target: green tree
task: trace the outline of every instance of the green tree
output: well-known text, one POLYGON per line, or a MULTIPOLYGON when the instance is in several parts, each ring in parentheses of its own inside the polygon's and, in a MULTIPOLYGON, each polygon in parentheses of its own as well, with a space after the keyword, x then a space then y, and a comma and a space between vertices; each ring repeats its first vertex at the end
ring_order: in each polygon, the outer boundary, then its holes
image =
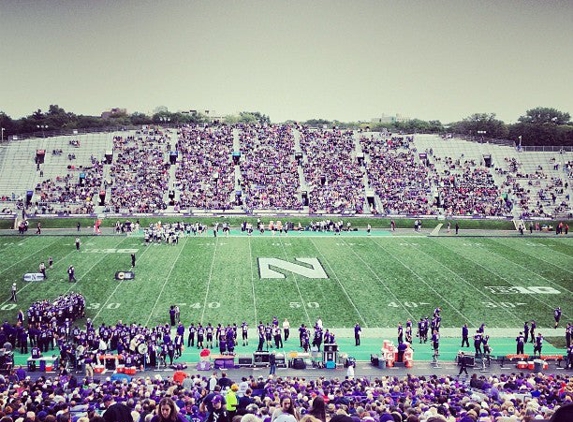
POLYGON ((0 112, 0 127, 4 129, 2 135, 4 140, 9 139, 7 138, 17 132, 17 126, 16 122, 12 121, 14 120, 4 112, 0 112))
POLYGON ((135 126, 144 125, 150 124, 152 121, 150 117, 143 113, 139 112, 135 112, 130 115, 130 118, 131 124, 135 126))
POLYGON ((533 109, 527 110, 524 116, 519 117, 518 121, 522 123, 526 123, 536 125, 548 124, 555 125, 562 125, 570 123, 570 114, 565 112, 561 112, 554 108, 542 107, 538 107, 533 109))
POLYGON ((240 112, 239 115, 238 122, 245 123, 250 123, 269 124, 271 123, 269 117, 259 112, 240 112))
POLYGON ((508 130, 507 126, 503 121, 496 119, 496 113, 476 113, 458 122, 454 123, 450 126, 454 132, 460 133, 477 137, 505 139, 508 135, 508 130))
POLYGON ((331 128, 334 124, 333 122, 325 119, 310 119, 304 122, 305 127, 306 126, 313 127, 321 127, 326 126, 327 128, 331 128))
POLYGON ((68 125, 75 120, 75 114, 67 112, 62 108, 57 105, 50 105, 48 110, 45 115, 46 124, 53 129, 60 129, 68 125))

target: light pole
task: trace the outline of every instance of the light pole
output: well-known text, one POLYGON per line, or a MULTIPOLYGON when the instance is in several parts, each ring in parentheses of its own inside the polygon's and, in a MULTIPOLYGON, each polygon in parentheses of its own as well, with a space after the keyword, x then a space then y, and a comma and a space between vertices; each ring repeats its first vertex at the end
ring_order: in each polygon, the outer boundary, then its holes
POLYGON ((478 130, 477 133, 481 135, 481 143, 485 142, 484 141, 484 135, 486 135, 487 131, 483 130, 478 130))
POLYGON ((169 121, 170 123, 170 118, 165 116, 162 116, 159 118, 162 123, 166 125, 166 123, 167 125, 169 121))
POLYGON ((42 130, 42 135, 44 139, 45 137, 45 132, 44 132, 47 128, 48 130, 48 125, 37 125, 37 128, 42 130))

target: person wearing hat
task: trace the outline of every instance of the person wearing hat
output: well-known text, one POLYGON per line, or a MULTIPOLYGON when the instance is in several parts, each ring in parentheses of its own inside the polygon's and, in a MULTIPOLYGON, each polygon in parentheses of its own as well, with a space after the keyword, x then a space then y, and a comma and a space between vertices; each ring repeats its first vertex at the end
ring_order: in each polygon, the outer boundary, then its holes
MULTIPOLYGON (((199 407, 201 412, 209 414, 209 413, 213 412, 214 409, 212 401, 216 396, 221 394, 221 387, 218 385, 216 385, 213 392, 210 393, 205 396, 202 400, 199 407)), ((224 400, 222 404, 225 404, 224 400)))
POLYGON ((17 303, 17 284, 14 282, 11 287, 11 300, 16 303, 17 303))
POLYGON ((230 418, 228 413, 223 406, 223 397, 218 394, 212 398, 211 402, 213 409, 209 414, 205 422, 231 422, 231 418, 230 418))
POLYGON ((238 385, 234 382, 228 390, 225 398, 226 404, 226 409, 229 415, 229 418, 232 420, 236 413, 238 403, 238 399, 236 394, 239 389, 238 385))
POLYGON ((107 422, 114 422, 118 421, 127 422, 134 422, 132 417, 130 408, 123 403, 116 403, 113 396, 109 395, 105 395, 103 398, 103 402, 105 407, 105 410, 103 414, 103 419, 107 422))

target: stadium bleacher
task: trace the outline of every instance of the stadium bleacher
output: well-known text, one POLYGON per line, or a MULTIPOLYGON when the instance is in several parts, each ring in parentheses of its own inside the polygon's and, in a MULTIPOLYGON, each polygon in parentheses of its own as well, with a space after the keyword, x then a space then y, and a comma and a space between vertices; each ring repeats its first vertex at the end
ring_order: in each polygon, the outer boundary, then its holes
POLYGON ((34 190, 30 208, 49 197, 47 209, 79 213, 116 212, 197 212, 209 210, 225 210, 238 213, 285 212, 352 215, 359 214, 424 216, 488 216, 512 218, 564 218, 571 215, 571 152, 531 152, 502 145, 429 135, 410 135, 407 142, 400 143, 396 140, 406 138, 374 133, 275 125, 268 126, 238 125, 234 127, 184 127, 168 133, 158 129, 136 133, 101 134, 13 141, 0 148, 0 195, 4 209, 16 210, 29 190, 34 190), (45 190, 56 189, 59 184, 74 195, 49 195, 45 190), (79 186, 79 175, 85 167, 89 169, 87 186, 79 186), (35 165, 36 150, 46 151, 43 165, 35 165), (95 196, 102 190, 106 192, 105 206, 100 206, 95 196), (113 164, 105 165, 106 153, 112 153, 113 164), (173 164, 169 163, 171 150, 179 155, 173 164), (240 153, 237 163, 233 161, 232 152, 240 153), (86 197, 94 203, 86 207, 86 197), (127 147, 125 139, 134 144, 127 147))

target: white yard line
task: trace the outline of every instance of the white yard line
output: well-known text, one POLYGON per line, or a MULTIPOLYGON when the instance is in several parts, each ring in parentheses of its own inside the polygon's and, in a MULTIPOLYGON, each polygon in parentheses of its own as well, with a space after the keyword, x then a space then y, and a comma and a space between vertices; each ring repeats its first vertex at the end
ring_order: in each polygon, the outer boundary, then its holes
MULTIPOLYGON (((295 285, 299 294, 300 300, 301 298, 301 303, 305 312, 307 319, 309 323, 309 327, 314 325, 313 324, 311 320, 306 306, 305 305, 305 301, 299 286, 297 278, 295 274, 293 274, 295 285)), ((279 240, 283 250, 283 255, 285 259, 287 254, 286 249, 283 240, 279 235, 279 240)))
POLYGON ((382 246, 376 242, 373 242, 376 244, 393 258, 397 261, 405 268, 409 271, 424 284, 438 296, 442 301, 446 303, 458 314, 465 320, 471 324, 473 323, 454 306, 442 295, 426 282, 425 279, 415 272, 411 267, 407 265, 402 261, 382 246))
MULTIPOLYGON (((95 322, 95 321, 103 310, 104 310, 106 305, 108 304, 110 300, 114 295, 123 283, 122 281, 118 281, 116 286, 112 293, 108 296, 106 300, 91 321, 95 322)), ((148 246, 140 256, 140 258, 150 249, 148 246)))
MULTIPOLYGON (((0 270, 0 274, 3 274, 4 272, 26 260, 50 247, 57 243, 58 239, 55 241, 37 251, 27 255, 18 261, 14 262, 13 264, 3 268, 4 269, 0 270)), ((45 261, 45 259, 41 259, 38 263, 33 265, 39 265, 39 262, 44 261, 45 261)), ((33 271, 29 271, 32 272, 36 272, 37 266, 33 271)))
POLYGON ((337 275, 332 266, 328 261, 324 255, 320 250, 315 244, 311 238, 311 242, 317 251, 328 265, 335 279, 347 298, 349 303, 350 303, 356 312, 360 320, 362 327, 367 328, 367 324, 365 320, 356 306, 337 275))
MULTIPOLYGON (((36 282, 28 282, 28 283, 24 285, 21 289, 18 290, 18 294, 19 296, 20 292, 25 291, 28 287, 37 286, 36 282)), ((60 263, 61 262, 69 256, 78 253, 74 245, 74 247, 65 257, 60 259, 60 263)), ((68 293, 72 288, 75 284, 72 284, 66 291, 64 294, 68 293)), ((49 282, 54 280, 53 276, 52 275, 48 273, 51 277, 45 282, 49 282)), ((95 263, 94 266, 90 267, 90 269, 92 268, 100 262, 103 258, 103 257, 95 263)), ((3 305, 8 302, 9 302, 9 300, 5 300, 1 305, 3 305)), ((60 279, 61 280, 66 280, 65 277, 60 279)), ((49 268, 47 268, 47 271, 49 271, 49 268)), ((79 281, 81 278, 77 280, 79 281)), ((118 244, 121 243, 120 241, 118 244)))
POLYGON ((400 300, 399 301, 394 293, 382 279, 378 275, 363 258, 359 255, 357 253, 353 248, 349 248, 353 253, 364 265, 374 276, 374 277, 389 293, 394 299, 397 304, 398 302, 411 318, 413 321, 417 320, 407 307, 404 306, 400 300))
MULTIPOLYGON (((535 272, 524 267, 522 265, 512 261, 509 261, 518 266, 519 266, 545 280, 549 283, 553 284, 558 287, 562 289, 567 291, 568 293, 573 294, 573 291, 569 290, 565 287, 546 278, 539 274, 535 273, 535 272)), ((558 268, 563 271, 570 272, 568 273, 573 273, 573 272, 565 267, 558 266, 558 265, 545 260, 538 256, 534 256, 535 259, 538 259, 548 264, 558 268)), ((511 248, 511 249, 525 255, 525 253, 519 249, 509 246, 505 244, 502 244, 503 246, 511 248)), ((558 251, 554 251, 554 253, 559 253, 563 255, 566 255, 558 251)), ((503 257, 501 258, 508 260, 507 258, 503 257)))
POLYGON ((255 290, 255 281, 253 263, 252 251, 250 237, 248 243, 249 247, 249 254, 250 258, 251 274, 252 294, 253 298, 254 320, 256 324, 258 321, 257 310, 257 306, 255 290))
POLYGON ((209 294, 211 281, 212 280, 213 270, 215 259, 218 241, 219 237, 216 237, 214 240, 213 254, 209 274, 206 292, 201 316, 200 323, 203 324, 205 312, 207 306, 207 302, 209 294))
MULTIPOLYGON (((476 291, 486 298, 488 302, 493 300, 491 297, 483 292, 483 290, 477 288, 460 275, 456 273, 448 267, 437 260, 425 251, 418 247, 416 250, 426 255, 427 256, 439 265, 444 268, 451 273, 457 278, 461 280, 472 289, 476 291)), ((504 310, 514 317, 519 321, 524 318, 513 312, 508 308, 503 307, 502 309, 504 310)))
POLYGON ((180 249, 175 260, 173 262, 168 273, 165 278, 165 280, 163 283, 160 293, 158 294, 152 309, 146 321, 145 326, 148 326, 150 320, 153 315, 158 302, 169 280, 171 274, 174 268, 176 263, 185 247, 187 242, 187 238, 185 238, 185 242, 180 249))
MULTIPOLYGON (((505 281, 508 285, 512 286, 515 284, 502 275, 498 274, 497 272, 493 270, 494 266, 487 268, 478 262, 468 257, 464 257, 482 268, 487 272, 494 274, 505 281)), ((535 293, 525 293, 533 299, 543 304, 549 308, 553 311, 555 309, 555 305, 548 304, 548 303, 540 299, 540 295, 535 293)), ((516 264, 514 262, 509 260, 506 258, 496 254, 496 256, 502 258, 507 261, 511 263, 516 264)), ((563 312, 562 317, 564 319, 571 319, 568 315, 563 312)))

